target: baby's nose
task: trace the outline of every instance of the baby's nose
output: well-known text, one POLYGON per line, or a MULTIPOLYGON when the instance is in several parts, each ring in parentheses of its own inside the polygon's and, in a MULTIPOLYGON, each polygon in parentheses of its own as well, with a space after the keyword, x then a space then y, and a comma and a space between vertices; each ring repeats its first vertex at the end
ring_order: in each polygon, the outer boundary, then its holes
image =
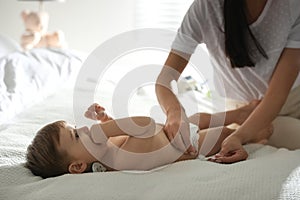
POLYGON ((86 126, 83 127, 79 128, 78 127, 77 132, 80 134, 89 134, 89 132, 90 132, 88 127, 86 126))

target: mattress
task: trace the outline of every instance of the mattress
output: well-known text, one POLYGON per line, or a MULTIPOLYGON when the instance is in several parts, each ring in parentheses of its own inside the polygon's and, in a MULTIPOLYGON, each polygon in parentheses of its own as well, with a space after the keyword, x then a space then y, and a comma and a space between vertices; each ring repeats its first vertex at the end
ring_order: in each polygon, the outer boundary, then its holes
MULTIPOLYGON (((244 145, 250 157, 245 161, 232 164, 219 164, 206 161, 195 160, 183 161, 158 168, 151 171, 125 171, 98 173, 89 173, 77 175, 68 174, 58 177, 45 179, 32 175, 30 171, 23 166, 26 148, 30 143, 37 129, 50 122, 62 119, 74 123, 73 110, 73 87, 69 86, 58 90, 55 94, 50 96, 19 114, 12 122, 1 126, 0 135, 0 199, 41 200, 64 199, 68 200, 85 199, 150 199, 185 199, 189 200, 196 199, 244 200, 261 199, 299 199, 300 150, 291 151, 284 148, 277 148, 266 145, 254 144, 244 145)), ((135 106, 146 102, 155 104, 155 100, 146 95, 140 95, 135 98, 135 106)), ((108 96, 111 88, 108 88, 97 97, 101 104, 104 97, 108 96)), ((133 113, 144 113, 145 106, 136 108, 133 113)), ((184 102, 195 101, 186 94, 184 102)))

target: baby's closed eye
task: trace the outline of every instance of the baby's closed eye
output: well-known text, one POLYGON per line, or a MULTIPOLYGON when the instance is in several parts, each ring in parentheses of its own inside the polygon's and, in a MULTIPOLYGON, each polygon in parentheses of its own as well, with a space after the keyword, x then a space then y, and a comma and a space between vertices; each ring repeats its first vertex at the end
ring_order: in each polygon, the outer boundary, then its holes
POLYGON ((75 126, 74 132, 75 138, 78 139, 79 137, 76 127, 75 126))

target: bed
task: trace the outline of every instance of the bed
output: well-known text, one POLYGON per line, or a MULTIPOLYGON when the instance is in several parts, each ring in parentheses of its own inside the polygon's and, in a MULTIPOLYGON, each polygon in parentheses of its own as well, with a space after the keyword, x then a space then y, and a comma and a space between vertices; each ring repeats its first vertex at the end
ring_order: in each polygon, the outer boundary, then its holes
MULTIPOLYGON (((24 167, 26 149, 37 130, 47 123, 61 119, 74 123, 73 110, 73 84, 65 84, 67 79, 64 73, 59 83, 55 78, 55 88, 49 89, 49 93, 44 95, 37 101, 29 100, 22 112, 18 109, 9 119, 3 119, 0 128, 0 199, 21 200, 79 199, 142 199, 146 200, 159 199, 216 199, 229 200, 236 199, 240 200, 265 199, 300 199, 300 150, 291 151, 283 148, 276 148, 266 145, 254 144, 244 145, 250 157, 245 161, 229 165, 213 163, 207 161, 193 160, 180 162, 158 168, 151 171, 126 171, 102 173, 89 173, 77 175, 68 174, 58 177, 45 179, 32 175, 30 171, 24 167)), ((144 112, 145 102, 149 105, 155 104, 155 99, 145 91, 139 91, 134 101, 136 106, 132 114, 139 114, 144 112)), ((106 98, 113 88, 113 82, 106 81, 106 90, 101 92, 99 99, 101 104, 108 103, 106 98)), ((59 50, 59 55, 63 54, 64 57, 75 59, 77 64, 82 62, 78 55, 66 50, 63 52, 59 50)), ((190 95, 192 91, 187 91, 184 96, 178 96, 184 105, 194 101, 194 95, 190 95)), ((45 50, 36 50, 33 54, 43 54, 45 50)), ((56 55, 58 50, 49 50, 56 55)), ((202 101, 204 97, 200 95, 198 101, 202 101)), ((74 66, 69 63, 67 70, 74 66)))
POLYGON ((25 109, 51 95, 63 84, 70 82, 69 80, 74 79, 85 57, 84 53, 68 49, 42 48, 38 48, 27 51, 23 51, 17 42, 5 36, 0 35, 0 123, 6 122, 25 109))

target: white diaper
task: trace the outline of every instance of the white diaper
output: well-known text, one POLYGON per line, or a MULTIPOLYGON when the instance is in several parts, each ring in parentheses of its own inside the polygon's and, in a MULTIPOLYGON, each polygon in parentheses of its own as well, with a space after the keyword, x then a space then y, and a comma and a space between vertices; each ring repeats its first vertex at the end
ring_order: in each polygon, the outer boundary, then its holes
MULTIPOLYGON (((198 128, 199 130, 198 126, 191 123, 190 124, 190 141, 192 146, 198 151, 199 151, 198 142, 199 139, 198 128)), ((199 154, 198 157, 201 160, 206 160, 204 155, 199 154)))

